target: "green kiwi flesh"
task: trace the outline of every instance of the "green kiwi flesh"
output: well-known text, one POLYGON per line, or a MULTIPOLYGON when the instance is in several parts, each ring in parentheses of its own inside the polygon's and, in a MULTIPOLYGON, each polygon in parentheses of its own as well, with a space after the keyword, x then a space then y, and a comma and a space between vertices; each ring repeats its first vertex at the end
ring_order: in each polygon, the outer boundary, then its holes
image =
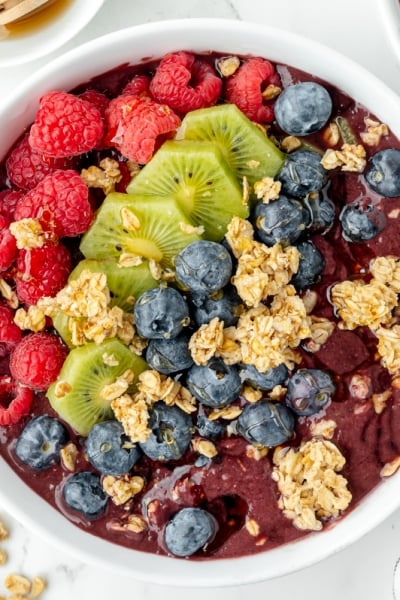
POLYGON ((58 311, 52 318, 52 322, 53 326, 66 344, 70 349, 75 347, 72 341, 72 335, 71 331, 69 327, 69 318, 71 318, 62 311, 58 311))
POLYGON ((131 194, 138 194, 174 200, 194 226, 204 226, 204 238, 213 241, 221 241, 225 235, 227 226, 234 215, 244 218, 249 217, 249 207, 243 201, 243 191, 237 177, 228 164, 217 144, 209 141, 185 140, 171 140, 164 143, 149 162, 131 181, 126 190, 131 194))
POLYGON ((217 144, 231 168, 237 175, 240 180, 245 176, 251 185, 266 176, 274 177, 282 166, 285 156, 261 128, 248 119, 234 104, 223 104, 208 108, 200 109, 190 112, 185 116, 177 133, 177 139, 210 140, 217 144))
POLYGON ((184 227, 192 225, 183 212, 173 200, 163 197, 153 197, 116 193, 111 193, 106 198, 97 213, 94 222, 82 238, 80 245, 80 250, 86 258, 101 259, 112 257, 118 260, 122 254, 131 254, 157 261, 164 268, 173 268, 173 257, 180 252, 186 245, 202 238, 196 231, 188 231, 184 227), (123 213, 124 209, 134 216, 139 224, 139 228, 127 227, 123 220, 123 213))
POLYGON ((99 344, 89 343, 71 350, 66 359, 57 380, 69 384, 71 391, 59 398, 55 393, 57 382, 55 382, 49 387, 46 395, 52 407, 64 421, 72 427, 80 435, 87 436, 91 428, 97 423, 112 417, 111 401, 101 397, 101 392, 104 386, 114 383, 117 377, 121 376, 130 368, 134 373, 134 380, 129 389, 130 393, 134 392, 138 375, 147 368, 147 363, 141 358, 132 353, 123 343, 115 339, 111 339, 99 344), (118 364, 113 366, 104 363, 104 354, 115 357, 118 364))

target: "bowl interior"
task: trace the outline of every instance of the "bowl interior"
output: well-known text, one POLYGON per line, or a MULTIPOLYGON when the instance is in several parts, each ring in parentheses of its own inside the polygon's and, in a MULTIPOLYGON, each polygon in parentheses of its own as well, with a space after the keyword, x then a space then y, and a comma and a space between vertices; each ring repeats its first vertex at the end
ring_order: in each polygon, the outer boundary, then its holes
POLYGON ((105 0, 92 0, 88 2, 80 2, 73 0, 51 20, 36 28, 28 29, 23 33, 16 35, 11 35, 0 41, 0 67, 5 67, 20 64, 34 60, 46 55, 63 45, 78 33, 95 15, 103 4, 105 0))
MULTIPOLYGON (((147 24, 116 32, 92 41, 56 59, 19 87, 0 111, 0 157, 4 155, 14 140, 33 119, 40 95, 51 89, 68 89, 116 66, 160 57, 167 52, 182 49, 200 52, 214 51, 228 53, 260 55, 280 63, 285 63, 302 69, 329 81, 369 108, 400 137, 400 122, 399 99, 392 91, 361 67, 336 52, 304 38, 281 30, 241 22, 216 19, 192 19, 147 24)), ((359 538, 398 508, 400 495, 400 474, 387 480, 366 497, 358 507, 329 529, 266 553, 237 559, 210 561, 179 561, 167 557, 145 554, 114 545, 86 533, 73 525, 27 488, 14 472, 0 458, 0 500, 15 517, 54 543, 85 560, 143 580, 164 584, 184 586, 218 586, 249 583, 264 580, 291 572, 312 564, 338 551, 359 538)))

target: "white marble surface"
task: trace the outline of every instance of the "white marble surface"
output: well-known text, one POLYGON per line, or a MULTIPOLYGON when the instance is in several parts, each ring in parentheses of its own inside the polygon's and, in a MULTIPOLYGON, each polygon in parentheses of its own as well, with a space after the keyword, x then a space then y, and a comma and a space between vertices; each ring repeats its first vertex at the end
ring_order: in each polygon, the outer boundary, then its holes
MULTIPOLYGON (((49 581, 49 587, 42 599, 72 600, 122 598, 133 597, 139 600, 182 599, 200 600, 206 596, 210 600, 217 600, 222 593, 233 600, 250 597, 256 600, 263 598, 323 600, 389 600, 393 598, 393 575, 400 552, 400 510, 369 534, 346 550, 301 572, 267 582, 222 590, 214 589, 202 590, 165 587, 139 582, 131 578, 118 576, 82 562, 52 546, 29 531, 0 509, 0 517, 9 526, 11 537, 3 545, 10 557, 6 566, 0 567, 0 598, 4 590, 1 583, 8 572, 22 572, 29 576, 42 575, 49 581)), ((384 0, 243 0, 150 0, 144 1, 107 0, 103 8, 92 23, 72 41, 51 56, 55 56, 69 48, 106 32, 139 23, 172 18, 195 17, 222 17, 252 21, 286 28, 323 42, 350 56, 372 71, 400 94, 400 66, 387 35, 381 13, 381 4, 384 0)), ((27 65, 0 70, 0 98, 4 98, 12 88, 38 67, 48 61, 48 57, 27 65)), ((91 0, 75 0, 80 3, 91 0)))

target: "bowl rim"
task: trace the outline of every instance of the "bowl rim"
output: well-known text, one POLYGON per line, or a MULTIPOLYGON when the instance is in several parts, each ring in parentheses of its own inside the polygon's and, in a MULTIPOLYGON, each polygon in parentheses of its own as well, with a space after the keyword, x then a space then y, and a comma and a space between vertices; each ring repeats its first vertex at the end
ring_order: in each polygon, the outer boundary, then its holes
MULTIPOLYGON (((39 95, 49 89, 49 83, 72 87, 85 80, 84 74, 99 74, 107 70, 104 66, 117 66, 117 57, 127 55, 125 44, 134 40, 137 46, 146 50, 144 56, 148 57, 151 40, 157 39, 157 59, 167 51, 182 49, 197 51, 204 50, 204 32, 212 50, 262 55, 272 60, 297 66, 334 84, 361 102, 370 94, 374 99, 374 110, 370 102, 365 104, 378 115, 391 114, 390 128, 400 137, 399 98, 397 94, 364 68, 336 51, 302 36, 274 27, 227 19, 194 18, 154 22, 132 26, 94 39, 58 57, 43 67, 17 88, 9 99, 0 109, 0 121, 4 121, 3 140, 9 130, 21 131, 20 126, 29 123, 36 109, 39 95), (102 54, 100 65, 95 67, 85 58, 102 54), (82 76, 70 73, 76 65, 80 65, 82 76), (301 51, 289 60, 281 60, 295 50, 301 51), (297 55, 305 57, 307 68, 301 58, 302 65, 298 64, 297 55)), ((135 551, 111 543, 87 533, 70 522, 38 495, 31 491, 2 458, 0 464, 0 501, 9 513, 43 538, 85 562, 148 582, 169 585, 201 588, 240 585, 263 581, 294 572, 316 563, 338 552, 361 538, 396 510, 400 503, 400 473, 379 484, 358 506, 325 530, 267 552, 238 558, 210 560, 189 561, 135 551)))
POLYGON ((40 30, 36 31, 29 35, 21 35, 21 37, 2 40, 0 44, 10 44, 12 49, 17 45, 21 47, 21 53, 13 54, 6 56, 0 56, 0 68, 24 65, 36 60, 42 58, 60 48, 76 36, 95 16, 102 7, 106 0, 92 0, 84 4, 84 11, 78 12, 77 2, 74 2, 61 13, 60 18, 64 22, 68 20, 68 27, 57 26, 58 18, 49 24, 49 30, 54 29, 55 35, 50 36, 44 35, 40 35, 40 30), (29 48, 29 51, 25 51, 28 39, 36 40, 37 44, 35 48, 29 48), (69 19, 69 15, 76 13, 78 15, 73 19, 69 19))

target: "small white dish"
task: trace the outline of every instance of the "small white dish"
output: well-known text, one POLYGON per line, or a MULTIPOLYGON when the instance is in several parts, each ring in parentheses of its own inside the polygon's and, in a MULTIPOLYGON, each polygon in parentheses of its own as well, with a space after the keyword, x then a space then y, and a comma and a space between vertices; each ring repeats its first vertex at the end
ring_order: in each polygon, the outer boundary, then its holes
POLYGON ((381 0, 378 4, 382 17, 383 22, 388 35, 389 41, 396 55, 397 60, 400 61, 400 0, 381 0))
MULTIPOLYGON (((3 28, 0 26, 0 67, 8 67, 33 61, 49 54, 66 43, 81 31, 91 20, 104 4, 104 0, 70 0, 62 4, 59 9, 56 5, 43 9, 54 11, 53 16, 47 20, 44 16, 42 24, 33 26, 27 25, 22 27, 20 32, 12 32, 4 37, 2 33, 3 28)), ((38 21, 40 16, 38 12, 38 21)))

